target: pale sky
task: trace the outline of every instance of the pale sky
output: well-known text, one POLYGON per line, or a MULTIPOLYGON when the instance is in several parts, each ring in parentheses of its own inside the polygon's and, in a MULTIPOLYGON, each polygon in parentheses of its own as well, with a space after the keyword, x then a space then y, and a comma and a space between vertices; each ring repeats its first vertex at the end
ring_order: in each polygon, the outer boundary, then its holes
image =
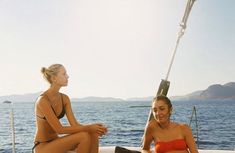
MULTIPOLYGON (((14 94, 33 93, 46 90, 48 85, 40 73, 41 67, 56 63, 60 63, 65 66, 70 77, 68 86, 61 90, 71 97, 100 96, 122 98, 154 96, 161 80, 165 78, 179 29, 179 24, 182 18, 187 0, 63 0, 0 0, 0 67, 1 71, 0 80, 0 96, 14 94)), ((188 21, 188 26, 179 46, 169 79, 171 85, 168 96, 183 95, 201 89, 206 89, 209 85, 217 83, 224 84, 235 80, 235 0, 197 0, 194 5, 188 21)))

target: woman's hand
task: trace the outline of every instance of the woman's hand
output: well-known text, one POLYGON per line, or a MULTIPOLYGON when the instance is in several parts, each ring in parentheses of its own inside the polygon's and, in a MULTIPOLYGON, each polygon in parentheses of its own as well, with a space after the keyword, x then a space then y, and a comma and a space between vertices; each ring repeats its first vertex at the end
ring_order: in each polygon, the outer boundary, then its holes
POLYGON ((103 124, 98 123, 94 124, 88 125, 88 132, 93 133, 95 133, 99 135, 100 136, 102 136, 106 134, 108 130, 107 131, 107 126, 106 128, 103 124))

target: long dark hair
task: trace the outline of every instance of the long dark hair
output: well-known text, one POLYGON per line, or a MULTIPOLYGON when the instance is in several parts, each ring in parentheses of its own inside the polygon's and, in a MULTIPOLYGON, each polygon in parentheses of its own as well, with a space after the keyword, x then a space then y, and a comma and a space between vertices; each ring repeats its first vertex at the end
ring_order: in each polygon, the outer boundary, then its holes
POLYGON ((167 96, 163 95, 160 95, 156 97, 153 99, 153 102, 156 102, 161 100, 165 102, 167 105, 169 110, 173 109, 172 108, 172 104, 170 100, 167 96))

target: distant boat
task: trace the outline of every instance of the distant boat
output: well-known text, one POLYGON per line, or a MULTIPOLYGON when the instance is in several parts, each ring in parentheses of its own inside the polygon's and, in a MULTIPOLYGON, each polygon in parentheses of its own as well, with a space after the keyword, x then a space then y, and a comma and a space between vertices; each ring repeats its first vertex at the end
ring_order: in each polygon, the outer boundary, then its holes
POLYGON ((4 101, 2 102, 4 103, 13 103, 10 101, 6 100, 4 101))

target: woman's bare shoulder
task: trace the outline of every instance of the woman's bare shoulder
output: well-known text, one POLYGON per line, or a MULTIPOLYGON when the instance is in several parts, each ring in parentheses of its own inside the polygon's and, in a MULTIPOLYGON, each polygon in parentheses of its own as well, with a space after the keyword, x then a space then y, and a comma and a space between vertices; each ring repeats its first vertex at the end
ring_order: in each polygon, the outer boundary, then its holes
POLYGON ((40 95, 37 99, 35 105, 36 103, 36 106, 42 107, 43 105, 48 104, 48 98, 44 97, 46 96, 40 95))
POLYGON ((153 120, 150 120, 147 126, 149 129, 153 129, 156 128, 156 123, 155 119, 151 119, 153 120))
POLYGON ((183 135, 188 135, 191 131, 191 129, 189 125, 187 124, 183 124, 185 123, 179 124, 178 122, 178 125, 181 130, 183 135))
POLYGON ((189 127, 187 124, 178 122, 174 122, 170 123, 177 127, 181 128, 185 128, 189 127))
POLYGON ((62 97, 67 100, 71 99, 69 97, 69 96, 63 93, 61 93, 62 97))
POLYGON ((63 100, 64 104, 66 104, 70 103, 70 99, 69 96, 63 93, 61 93, 62 95, 63 100))
POLYGON ((187 130, 191 128, 190 127, 188 124, 182 123, 178 123, 179 127, 183 130, 187 130))

